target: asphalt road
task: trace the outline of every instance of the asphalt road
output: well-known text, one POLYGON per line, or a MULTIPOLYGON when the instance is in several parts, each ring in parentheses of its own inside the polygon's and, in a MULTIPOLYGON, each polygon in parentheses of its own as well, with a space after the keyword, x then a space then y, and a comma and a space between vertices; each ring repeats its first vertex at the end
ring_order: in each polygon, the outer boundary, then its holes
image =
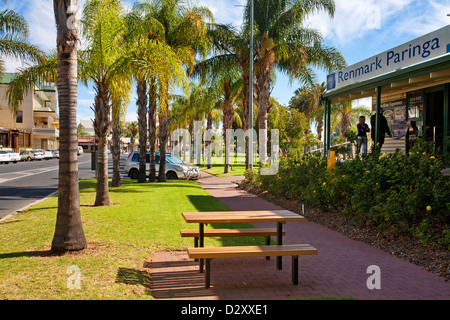
MULTIPOLYGON (((59 164, 58 159, 23 162, 4 164, 0 164, 0 219, 21 209, 57 191, 58 185, 58 170, 59 164)), ((79 175, 79 180, 95 179, 95 172, 91 170, 91 154, 84 154, 78 157, 79 175)), ((112 177, 112 158, 110 155, 109 160, 109 176, 112 177)), ((126 156, 126 155, 122 155, 121 160, 121 166, 126 156)), ((122 166, 122 177, 126 177, 122 166)))

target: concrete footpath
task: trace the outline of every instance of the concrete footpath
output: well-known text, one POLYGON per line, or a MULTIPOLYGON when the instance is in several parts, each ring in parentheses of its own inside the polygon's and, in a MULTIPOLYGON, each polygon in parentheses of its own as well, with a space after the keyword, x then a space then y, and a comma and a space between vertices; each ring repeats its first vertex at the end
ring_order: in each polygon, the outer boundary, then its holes
MULTIPOLYGON (((283 257, 283 271, 276 270, 275 259, 250 258, 214 259, 211 263, 211 289, 204 289, 204 274, 198 273, 198 264, 189 259, 186 252, 159 252, 152 257, 152 295, 157 299, 269 300, 331 297, 340 298, 351 297, 364 300, 450 300, 450 282, 416 265, 398 258, 360 241, 352 240, 341 234, 314 223, 306 221, 302 222, 289 222, 284 225, 286 235, 283 239, 283 244, 310 244, 318 249, 318 256, 299 256, 299 285, 295 286, 291 284, 291 257, 283 257), (380 285, 379 289, 370 287, 376 283, 380 285)), ((282 208, 245 191, 237 189, 233 181, 240 181, 243 177, 228 177, 220 178, 204 173, 199 183, 202 187, 232 210, 260 210, 269 209, 278 210, 282 208)), ((272 224, 261 223, 254 226, 276 227, 272 224)))

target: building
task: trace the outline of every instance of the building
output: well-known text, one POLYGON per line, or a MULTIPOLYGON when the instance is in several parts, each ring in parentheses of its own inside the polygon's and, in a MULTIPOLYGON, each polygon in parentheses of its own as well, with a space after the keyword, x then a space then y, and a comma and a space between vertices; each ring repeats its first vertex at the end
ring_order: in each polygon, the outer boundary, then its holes
POLYGON ((324 96, 326 110, 325 115, 325 148, 330 149, 330 103, 359 99, 372 97, 373 112, 376 116, 376 126, 370 130, 375 130, 377 142, 379 139, 380 110, 383 109, 393 135, 392 139, 387 138, 381 152, 392 152, 397 149, 408 151, 414 142, 414 137, 423 137, 433 142, 445 152, 449 152, 449 146, 444 142, 449 140, 450 130, 449 90, 450 82, 450 25, 423 36, 341 70, 335 72, 327 76, 327 91, 324 96))
POLYGON ((4 148, 11 148, 17 152, 21 149, 27 148, 40 149, 59 149, 59 118, 57 112, 57 94, 55 85, 46 85, 41 88, 35 87, 25 95, 17 113, 17 116, 12 113, 8 104, 6 96, 8 85, 14 77, 15 73, 8 73, 0 77, 0 145, 4 148))

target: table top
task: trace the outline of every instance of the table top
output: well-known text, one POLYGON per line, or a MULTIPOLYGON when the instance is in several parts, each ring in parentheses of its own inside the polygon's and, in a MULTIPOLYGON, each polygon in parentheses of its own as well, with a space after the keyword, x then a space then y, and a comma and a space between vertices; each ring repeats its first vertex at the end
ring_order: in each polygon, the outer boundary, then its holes
POLYGON ((183 212, 182 214, 187 223, 217 223, 240 222, 271 222, 302 221, 306 220, 304 217, 288 210, 264 210, 262 211, 224 211, 202 212, 183 212))

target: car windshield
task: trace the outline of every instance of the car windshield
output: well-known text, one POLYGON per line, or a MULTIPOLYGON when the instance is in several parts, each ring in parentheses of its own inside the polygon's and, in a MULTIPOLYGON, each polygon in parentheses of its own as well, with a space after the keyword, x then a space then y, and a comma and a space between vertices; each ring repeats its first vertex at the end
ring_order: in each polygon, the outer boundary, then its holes
POLYGON ((183 164, 183 161, 178 158, 171 155, 167 155, 166 158, 167 163, 176 164, 183 164))

